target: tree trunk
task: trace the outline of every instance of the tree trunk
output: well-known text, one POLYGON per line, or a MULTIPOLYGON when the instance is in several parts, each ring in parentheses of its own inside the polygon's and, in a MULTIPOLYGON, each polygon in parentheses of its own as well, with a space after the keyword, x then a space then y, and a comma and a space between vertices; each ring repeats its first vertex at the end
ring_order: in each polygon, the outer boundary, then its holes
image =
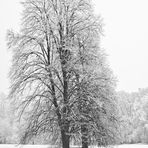
POLYGON ((65 130, 62 130, 61 133, 62 139, 61 137, 62 141, 62 148, 70 148, 70 140, 69 142, 70 138, 69 140, 69 135, 67 135, 65 130))
POLYGON ((88 131, 86 125, 82 125, 81 127, 81 131, 82 137, 81 135, 82 144, 82 148, 88 148, 88 131))

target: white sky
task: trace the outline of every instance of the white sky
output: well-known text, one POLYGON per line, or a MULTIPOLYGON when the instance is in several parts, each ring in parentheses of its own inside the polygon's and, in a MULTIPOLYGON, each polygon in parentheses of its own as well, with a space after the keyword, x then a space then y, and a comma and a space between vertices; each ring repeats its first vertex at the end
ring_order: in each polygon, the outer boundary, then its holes
MULTIPOLYGON (((118 79, 117 90, 135 91, 140 88, 148 87, 148 0, 93 0, 95 7, 95 12, 103 17, 105 26, 104 25, 105 36, 102 40, 102 47, 105 48, 106 52, 108 55, 108 59, 111 68, 118 79)), ((7 77, 10 65, 10 58, 11 56, 7 49, 6 44, 6 33, 7 29, 12 29, 18 31, 20 26, 21 12, 22 8, 19 2, 21 0, 0 0, 0 92, 8 93, 9 82, 7 77)))

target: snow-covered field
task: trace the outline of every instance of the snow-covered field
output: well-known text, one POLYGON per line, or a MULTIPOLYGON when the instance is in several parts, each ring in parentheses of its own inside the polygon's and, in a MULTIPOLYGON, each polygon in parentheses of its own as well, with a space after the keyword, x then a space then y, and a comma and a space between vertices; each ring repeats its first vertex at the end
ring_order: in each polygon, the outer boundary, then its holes
POLYGON ((131 144, 129 145, 124 145, 116 146, 113 148, 148 148, 148 145, 140 144, 131 144))
MULTIPOLYGON (((0 144, 0 148, 55 148, 57 147, 46 145, 10 145, 12 144, 8 145, 10 144, 3 145, 5 144, 0 144)), ((138 144, 133 144, 129 145, 122 145, 111 147, 107 147, 110 148, 148 148, 148 145, 138 144)), ((76 146, 75 146, 70 147, 73 148, 80 148, 76 146)), ((89 147, 92 148, 99 148, 96 146, 92 146, 94 147, 89 147)))

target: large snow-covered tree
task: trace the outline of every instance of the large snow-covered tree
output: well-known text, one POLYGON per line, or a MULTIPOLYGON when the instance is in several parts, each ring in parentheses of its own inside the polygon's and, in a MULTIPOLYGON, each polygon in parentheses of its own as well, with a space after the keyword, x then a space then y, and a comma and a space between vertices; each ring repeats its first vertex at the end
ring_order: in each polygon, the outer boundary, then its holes
POLYGON ((110 136, 112 132, 108 127, 107 121, 114 121, 113 101, 114 99, 112 75, 108 67, 105 62, 103 51, 99 48, 99 40, 102 29, 100 18, 94 16, 92 7, 89 0, 26 0, 22 3, 24 7, 22 23, 22 27, 20 33, 8 32, 8 44, 9 48, 13 49, 13 62, 10 74, 12 88, 11 86, 10 98, 12 98, 18 108, 19 117, 25 122, 23 135, 21 139, 21 143, 26 143, 32 138, 44 133, 48 133, 49 140, 55 143, 61 143, 64 148, 69 148, 70 140, 77 135, 81 139, 83 147, 88 147, 90 134, 97 141, 103 132, 110 136))

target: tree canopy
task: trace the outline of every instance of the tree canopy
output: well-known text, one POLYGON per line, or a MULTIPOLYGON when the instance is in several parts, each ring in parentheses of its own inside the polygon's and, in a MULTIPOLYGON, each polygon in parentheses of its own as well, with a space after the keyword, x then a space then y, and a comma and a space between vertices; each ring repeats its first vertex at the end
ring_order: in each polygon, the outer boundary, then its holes
POLYGON ((22 22, 22 27, 20 33, 15 33, 11 31, 8 32, 8 44, 9 48, 13 49, 13 56, 12 67, 10 73, 12 87, 11 88, 10 96, 15 103, 20 118, 24 123, 24 131, 21 139, 21 143, 27 143, 32 138, 44 133, 48 133, 49 141, 53 142, 54 144, 61 143, 64 148, 69 148, 70 141, 79 137, 83 147, 87 147, 93 140, 97 143, 101 143, 98 140, 102 141, 100 137, 104 137, 102 144, 107 144, 109 139, 113 139, 115 130, 114 127, 116 119, 114 87, 115 82, 111 71, 106 62, 105 55, 99 44, 102 31, 101 18, 95 16, 89 0, 26 0, 22 3, 24 7, 22 22))

